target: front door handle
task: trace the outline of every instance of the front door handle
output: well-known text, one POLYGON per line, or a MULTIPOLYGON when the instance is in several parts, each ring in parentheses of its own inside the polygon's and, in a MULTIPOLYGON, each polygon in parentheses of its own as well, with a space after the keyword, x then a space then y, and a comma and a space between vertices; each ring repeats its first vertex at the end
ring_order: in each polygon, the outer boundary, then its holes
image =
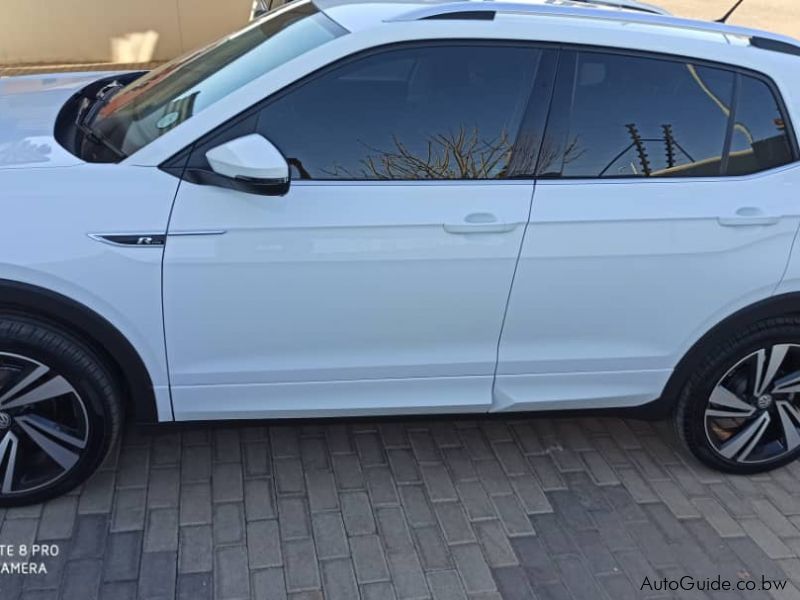
POLYGON ((444 224, 444 230, 449 233, 456 234, 500 233, 507 233, 512 231, 518 227, 520 223, 508 223, 499 221, 495 215, 490 213, 471 213, 464 218, 463 222, 454 224, 444 224))
POLYGON ((720 225, 728 227, 761 226, 765 226, 774 225, 780 222, 781 218, 780 216, 767 215, 762 209, 755 207, 742 207, 737 210, 733 216, 727 217, 719 217, 718 221, 720 225))

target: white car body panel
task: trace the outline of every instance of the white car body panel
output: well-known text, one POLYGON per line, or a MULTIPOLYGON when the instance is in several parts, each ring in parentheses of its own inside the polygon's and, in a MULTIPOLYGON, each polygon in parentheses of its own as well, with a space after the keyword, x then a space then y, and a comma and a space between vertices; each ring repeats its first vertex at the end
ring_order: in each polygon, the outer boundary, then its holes
POLYGON ((69 168, 36 169, 33 183, 29 171, 21 169, 0 170, 1 210, 15 218, 0 220, 0 278, 45 288, 78 302, 106 319, 126 337, 138 352, 149 373, 157 395, 157 411, 160 420, 172 420, 164 343, 161 301, 161 273, 162 247, 118 247, 92 239, 91 234, 114 233, 164 233, 178 182, 176 178, 154 169, 104 164, 85 164, 69 168))
POLYGON ((84 305, 113 324, 138 351, 155 386, 158 420, 193 419, 495 411, 636 406, 658 398, 678 361, 709 329, 738 310, 779 293, 800 292, 799 206, 797 200, 798 164, 751 176, 721 180, 549 181, 532 182, 294 183, 286 198, 268 198, 186 183, 157 167, 208 132, 303 76, 358 51, 399 42, 436 39, 502 39, 595 46, 665 53, 735 65, 768 74, 778 86, 796 128, 800 120, 798 57, 750 47, 745 29, 694 25, 664 17, 630 22, 624 14, 611 18, 500 13, 494 21, 397 20, 426 3, 374 3, 331 5, 325 11, 351 32, 272 70, 206 108, 118 164, 86 164, 57 144, 52 122, 68 96, 104 74, 88 73, 0 80, 0 211, 14 218, 0 220, 0 278, 50 289, 84 305), (116 247, 89 236, 100 234, 164 234, 170 228, 166 247, 116 247), (723 227, 719 222, 743 207, 756 208, 777 221, 769 226, 723 227), (473 213, 491 213, 508 231, 470 235, 458 230, 473 213), (669 319, 656 309, 669 305, 669 319))
POLYGON ((517 270, 500 347, 496 391, 503 409, 530 409, 554 403, 560 395, 581 397, 572 387, 583 389, 583 400, 593 407, 638 405, 658 397, 672 369, 695 342, 728 315, 771 295, 781 281, 800 220, 800 206, 796 202, 797 165, 751 176, 704 180, 691 178, 656 181, 622 180, 591 181, 569 180, 538 182, 531 217, 517 270), (770 225, 748 225, 737 222, 736 211, 744 208, 756 210, 774 220, 770 225), (596 389, 597 399, 588 393, 596 389))
POLYGON ((172 217, 164 270, 164 312, 175 409, 177 418, 208 418, 208 405, 255 417, 287 414, 287 389, 292 391, 291 415, 303 410, 353 414, 364 405, 363 394, 372 395, 372 412, 383 413, 489 409, 498 340, 534 186, 530 182, 334 183, 296 182, 286 197, 261 197, 225 189, 182 183, 172 217), (487 225, 465 223, 466 216, 491 213, 500 232, 483 232, 487 225), (459 392, 449 399, 439 391, 447 382, 448 377, 459 392), (224 230, 222 235, 174 235, 183 231, 224 230), (393 393, 373 394, 377 380, 386 380, 393 393), (199 386, 206 386, 201 403, 197 404, 199 386))

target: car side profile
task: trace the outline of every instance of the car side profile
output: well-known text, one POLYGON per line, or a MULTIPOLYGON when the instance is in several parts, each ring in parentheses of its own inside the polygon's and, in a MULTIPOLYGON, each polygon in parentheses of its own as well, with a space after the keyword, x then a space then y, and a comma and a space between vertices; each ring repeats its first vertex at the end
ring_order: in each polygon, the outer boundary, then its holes
POLYGON ((678 18, 637 2, 296 1, 269 12, 239 32, 148 72, 69 74, 0 79, 0 507, 38 502, 75 488, 97 468, 120 433, 124 414, 140 422, 589 409, 621 409, 673 418, 683 443, 704 463, 727 472, 752 473, 783 465, 800 455, 800 168, 796 124, 800 119, 800 42, 765 32, 678 18))

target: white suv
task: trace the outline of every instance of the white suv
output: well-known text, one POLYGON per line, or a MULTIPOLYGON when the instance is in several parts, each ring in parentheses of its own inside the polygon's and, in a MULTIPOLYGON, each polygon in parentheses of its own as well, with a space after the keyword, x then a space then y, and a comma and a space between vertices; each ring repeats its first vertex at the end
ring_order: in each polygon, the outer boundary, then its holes
POLYGON ((621 408, 652 416, 674 412, 680 436, 699 459, 722 470, 749 473, 776 467, 800 455, 800 227, 800 169, 793 121, 800 119, 800 42, 767 33, 671 17, 645 5, 604 2, 421 2, 313 3, 301 0, 277 9, 236 34, 148 73, 81 74, 3 79, 0 94, 0 506, 39 501, 75 487, 95 469, 119 433, 124 411, 142 422, 196 420, 621 408))

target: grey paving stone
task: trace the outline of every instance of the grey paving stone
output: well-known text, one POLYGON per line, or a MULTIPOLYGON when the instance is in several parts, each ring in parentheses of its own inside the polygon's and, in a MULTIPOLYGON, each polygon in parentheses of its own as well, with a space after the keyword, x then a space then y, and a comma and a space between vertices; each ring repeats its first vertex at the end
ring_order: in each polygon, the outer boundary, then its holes
POLYGON ((442 501, 453 501, 457 500, 457 493, 449 474, 443 463, 431 463, 424 464, 420 467, 424 483, 428 492, 428 496, 433 502, 442 501))
POLYGON ((794 556, 794 552, 765 524, 761 520, 753 518, 748 518, 741 521, 741 525, 750 538, 772 559, 780 559, 791 558, 794 556))
POLYGON ((287 600, 286 587, 283 568, 272 568, 254 572, 251 576, 251 590, 255 600, 287 600))
POLYGON ((445 421, 435 421, 430 424, 430 431, 437 446, 441 449, 452 447, 458 447, 461 445, 461 441, 453 424, 445 421))
MULTIPOLYGON (((108 519, 106 515, 87 515, 78 517, 70 546, 69 559, 94 558, 102 558, 105 551, 108 532, 108 519)), ((6 540, 14 540, 14 536, 5 533, 6 527, 12 527, 21 521, 6 521, 0 531, 0 539, 7 543, 21 543, 19 542, 6 542, 6 540)))
POLYGON ((192 482, 201 482, 210 481, 212 473, 211 470, 211 447, 207 445, 201 446, 192 446, 184 448, 181 469, 181 481, 185 483, 192 482))
POLYGON ((483 551, 485 557, 489 565, 494 568, 501 567, 514 566, 519 564, 509 539, 500 521, 496 520, 484 521, 474 523, 473 526, 477 539, 483 551))
POLYGON ((78 498, 74 496, 63 496, 50 501, 45 504, 40 518, 37 535, 37 540, 62 540, 69 539, 72 534, 77 512, 78 498))
POLYGON ((567 555, 556 557, 555 561, 562 576, 561 580, 565 586, 575 598, 593 598, 599 600, 607 598, 603 590, 598 584, 579 557, 572 555, 567 555))
POLYGON ((427 573, 428 584, 434 600, 467 600, 466 593, 457 571, 453 570, 447 570, 427 573))
POLYGON ((366 492, 341 492, 340 499, 344 523, 347 532, 350 536, 371 534, 375 532, 376 527, 368 496, 366 492))
POLYGON ((447 448, 442 450, 445 462, 453 477, 456 482, 477 480, 478 475, 473 462, 467 450, 461 447, 447 448))
POLYGON ((399 600, 407 600, 428 598, 430 594, 425 577, 416 554, 412 552, 392 552, 387 557, 396 595, 399 600))
POLYGON ((389 582, 381 582, 377 583, 367 584, 360 586, 361 600, 396 600, 396 597, 393 585, 389 582))
POLYGON ((293 457, 299 457, 300 454, 297 428, 289 425, 282 425, 280 426, 271 426, 269 429, 269 434, 273 456, 276 458, 293 457))
POLYGON ((399 507, 381 507, 376 510, 376 517, 379 531, 383 544, 388 551, 407 551, 412 549, 413 543, 404 511, 399 507))
POLYGON ((103 580, 107 582, 128 581, 135 581, 138 577, 142 547, 142 532, 124 532, 109 535, 105 553, 103 580))
POLYGON ((326 600, 351 600, 358 598, 359 594, 351 560, 347 558, 322 561, 322 584, 326 600))
POLYGON ((516 443, 508 441, 493 444, 494 451, 507 475, 511 476, 528 474, 530 469, 526 460, 516 443))
POLYGON ((459 431, 463 445, 467 450, 470 456, 474 460, 493 459, 494 454, 483 432, 477 428, 466 428, 459 431))
POLYGON ((531 587, 526 573, 524 569, 520 567, 505 567, 492 569, 493 576, 503 600, 528 600, 534 597, 534 593, 531 587))
POLYGON ((180 525, 189 525, 210 524, 212 519, 211 486, 210 481, 203 483, 183 484, 181 487, 180 502, 179 507, 180 525))
POLYGON ((458 571, 464 583, 466 591, 471 594, 475 593, 496 591, 497 588, 489 567, 484 558, 479 546, 475 544, 465 544, 452 547, 453 557, 458 571))
POLYGON ((330 512, 328 513, 319 513, 312 516, 314 537, 318 553, 320 559, 325 559, 349 556, 349 548, 342 518, 340 513, 330 512))
POLYGON ((363 584, 387 580, 389 579, 389 572, 380 538, 376 535, 357 536, 350 540, 350 548, 355 568, 356 577, 359 583, 363 584))
POLYGON ((359 459, 356 454, 342 454, 340 455, 333 455, 332 459, 333 467, 338 488, 343 490, 358 489, 364 488, 365 482, 359 459))
POLYGON ((282 497, 278 499, 278 512, 281 536, 283 540, 308 538, 311 534, 311 524, 306 499, 301 497, 282 497))
POLYGON ((651 481, 651 485, 661 499, 676 517, 684 519, 689 518, 699 518, 701 515, 699 511, 689 500, 681 490, 676 483, 670 480, 660 481, 651 481))
POLYGON ((179 464, 181 455, 181 437, 179 432, 164 432, 153 437, 151 449, 151 456, 152 464, 157 466, 174 465, 179 464))
POLYGON ((310 539, 304 540, 295 540, 284 542, 283 547, 285 566, 285 575, 288 591, 294 591, 314 590, 320 588, 320 581, 319 570, 314 545, 310 539))
POLYGON ((311 512, 318 512, 328 510, 337 510, 339 506, 338 494, 336 488, 334 477, 332 472, 319 470, 306 471, 306 482, 311 512))
POLYGON ((326 470, 330 469, 330 461, 325 438, 322 436, 314 436, 312 437, 302 437, 300 441, 300 446, 301 460, 303 467, 306 471, 322 470, 326 470))
POLYGON ((394 505, 399 503, 399 497, 392 473, 388 466, 376 466, 366 469, 365 473, 370 500, 373 506, 390 505, 394 505))
POLYGON ((550 456, 544 455, 534 455, 527 458, 543 489, 547 491, 566 489, 566 484, 561 474, 556 467, 550 456))
POLYGON ((224 546, 215 549, 215 565, 214 569, 215 593, 216 598, 228 600, 250 600, 250 587, 247 556, 247 549, 243 546, 224 546))
POLYGON ((143 600, 170 598, 175 597, 175 590, 177 563, 177 555, 173 552, 155 552, 151 553, 143 553, 142 556, 138 589, 139 598, 143 600))
POLYGON ((215 544, 236 544, 243 543, 245 531, 243 509, 243 505, 240 503, 214 504, 213 519, 213 535, 215 544))
POLYGON ((176 551, 178 543, 178 509, 168 508, 162 509, 153 509, 149 511, 145 533, 144 552, 176 551))
POLYGON ((276 458, 274 461, 276 483, 276 487, 279 494, 296 494, 305 492, 305 486, 302 463, 299 458, 289 457, 291 458, 276 458))
POLYGON ((125 447, 120 455, 116 484, 118 488, 139 487, 145 487, 147 484, 147 475, 149 464, 149 449, 146 447, 125 447))
POLYGON ((212 486, 212 498, 214 502, 238 502, 243 500, 243 483, 242 466, 238 463, 222 463, 213 465, 212 486))
POLYGON ((461 504, 457 502, 443 502, 434 505, 434 509, 448 545, 475 541, 475 536, 461 504))
POLYGON ((245 504, 246 518, 248 521, 277 518, 277 512, 274 488, 271 479, 253 479, 245 481, 244 485, 245 489, 245 504))
POLYGON ((177 596, 178 600, 210 600, 213 596, 214 591, 213 584, 213 578, 211 573, 193 573, 189 574, 182 574, 178 576, 177 585, 177 596))
POLYGON ((412 452, 407 449, 391 449, 387 451, 390 466, 395 478, 398 483, 414 483, 420 481, 420 474, 417 462, 412 452))
POLYGON ((179 468, 169 468, 150 469, 147 502, 149 508, 177 507, 179 500, 179 489, 180 477, 179 468))
POLYGON ((243 448, 244 456, 244 470, 245 478, 264 477, 272 475, 272 466, 268 443, 264 442, 254 442, 244 444, 243 448))
POLYGON ((136 582, 110 582, 110 583, 101 584, 100 595, 101 600, 135 600, 137 595, 137 589, 138 587, 136 582))
POLYGON ((524 509, 527 514, 549 513, 553 512, 553 508, 546 494, 541 486, 534 476, 528 474, 524 475, 511 477, 511 484, 518 497, 521 501, 524 509))
POLYGON ((780 512, 768 499, 753 499, 752 504, 757 516, 763 523, 777 535, 782 538, 800 537, 800 532, 785 515, 780 512))
POLYGON ((365 467, 385 465, 387 461, 385 453, 378 432, 369 432, 355 435, 354 438, 360 459, 361 465, 365 467))
POLYGON ((423 569, 427 571, 452 568, 449 549, 445 543, 439 528, 435 526, 425 526, 413 530, 413 534, 416 544, 417 552, 421 562, 423 569))
POLYGON ((721 537, 735 537, 747 535, 739 524, 715 498, 708 497, 706 498, 695 498, 691 500, 700 513, 721 537))
POLYGON ((505 529, 509 536, 528 535, 535 533, 534 529, 520 502, 515 495, 492 496, 492 498, 499 517, 505 529))
POLYGON ((506 475, 498 461, 494 459, 477 461, 475 465, 478 476, 484 484, 485 488, 490 495, 503 494, 509 494, 513 493, 508 476, 506 475))
POLYGON ((277 521, 258 521, 247 524, 247 544, 250 570, 279 566, 283 565, 280 541, 279 528, 277 521))
POLYGON ((457 493, 465 509, 470 520, 489 519, 496 517, 497 515, 494 505, 485 490, 482 483, 478 480, 472 481, 463 481, 456 484, 457 493))
POLYGON ((404 509, 409 524, 414 527, 432 524, 436 524, 436 518, 423 486, 419 485, 399 486, 399 491, 402 505, 404 509))
POLYGON ((116 471, 97 471, 84 485, 80 495, 78 510, 79 514, 88 514, 107 513, 111 512, 116 475, 116 471))
POLYGON ((146 506, 146 490, 143 488, 132 488, 130 489, 119 489, 116 493, 113 512, 111 531, 115 532, 141 530, 144 529, 146 506))
POLYGON ((213 433, 214 462, 239 462, 241 459, 241 452, 239 430, 235 428, 228 428, 216 427, 213 433))
POLYGON ((61 588, 61 599, 66 600, 92 600, 99 597, 102 568, 102 561, 98 559, 82 559, 68 562, 64 570, 61 588))
POLYGON ((182 527, 180 531, 179 558, 179 573, 184 574, 210 572, 213 567, 213 538, 211 526, 205 525, 182 527))
POLYGON ((441 455, 440 450, 429 430, 425 429, 409 431, 408 437, 415 459, 420 462, 437 462, 441 460, 441 455))

